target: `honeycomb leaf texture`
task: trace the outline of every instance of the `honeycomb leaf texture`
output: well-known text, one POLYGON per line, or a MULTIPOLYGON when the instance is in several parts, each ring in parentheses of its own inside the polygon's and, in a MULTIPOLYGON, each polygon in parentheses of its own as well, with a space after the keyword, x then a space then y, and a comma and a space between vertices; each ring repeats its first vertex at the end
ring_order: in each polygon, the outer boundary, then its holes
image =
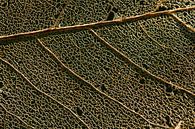
POLYGON ((33 128, 38 129, 48 128, 53 129, 61 128, 72 129, 132 129, 136 128, 145 129, 158 129, 181 128, 190 129, 195 128, 195 0, 0 0, 0 128, 5 129, 11 129, 16 128, 25 129, 29 129, 33 128))

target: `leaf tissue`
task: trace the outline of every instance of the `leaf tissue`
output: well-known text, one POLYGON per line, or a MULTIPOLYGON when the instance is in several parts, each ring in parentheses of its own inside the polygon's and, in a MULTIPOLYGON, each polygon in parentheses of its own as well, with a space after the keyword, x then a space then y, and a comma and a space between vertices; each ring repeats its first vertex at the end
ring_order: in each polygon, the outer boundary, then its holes
POLYGON ((136 128, 147 129, 164 129, 173 128, 177 129, 181 128, 190 129, 195 128, 195 0, 0 0, 0 128, 5 129, 22 128, 29 129, 33 128, 38 129, 48 128, 53 129, 61 128, 84 129, 132 129, 136 128))

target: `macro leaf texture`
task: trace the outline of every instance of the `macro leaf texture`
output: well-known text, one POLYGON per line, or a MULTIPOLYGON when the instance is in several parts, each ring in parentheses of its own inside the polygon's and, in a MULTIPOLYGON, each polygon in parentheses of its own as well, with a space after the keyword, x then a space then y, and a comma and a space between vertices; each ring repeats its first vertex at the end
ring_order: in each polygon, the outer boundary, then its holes
POLYGON ((83 129, 132 129, 136 128, 145 129, 190 129, 195 128, 195 0, 0 0, 0 128, 4 129, 29 128, 41 129, 45 128, 56 129, 62 128, 83 129))

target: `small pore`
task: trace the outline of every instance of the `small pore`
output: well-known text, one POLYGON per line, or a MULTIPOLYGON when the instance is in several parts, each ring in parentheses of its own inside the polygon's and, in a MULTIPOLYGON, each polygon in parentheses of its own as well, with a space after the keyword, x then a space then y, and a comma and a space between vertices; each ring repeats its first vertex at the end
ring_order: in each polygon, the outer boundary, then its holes
POLYGON ((0 81, 0 87, 1 89, 4 85, 2 81, 0 81))
POLYGON ((142 78, 139 82, 139 83, 144 84, 145 82, 144 78, 143 80, 142 78))
POLYGON ((80 109, 82 108, 77 107, 76 110, 78 115, 81 116, 83 113, 84 112, 80 109))
POLYGON ((110 7, 109 9, 109 13, 106 20, 113 20, 115 16, 115 13, 119 12, 117 11, 119 10, 115 7, 110 7))
POLYGON ((168 10, 168 7, 164 5, 160 5, 156 11, 158 12, 159 11, 163 11, 168 10))
POLYGON ((137 108, 135 108, 135 112, 138 112, 140 110, 137 108))
POLYGON ((106 86, 103 84, 101 86, 101 91, 103 92, 107 90, 106 86))
POLYGON ((106 20, 113 20, 114 19, 114 15, 115 15, 113 11, 110 11, 108 15, 106 20))
POLYGON ((188 1, 184 4, 186 5, 190 5, 190 1, 188 1))
POLYGON ((173 92, 173 90, 171 86, 167 85, 165 89, 167 90, 165 91, 169 93, 173 92))

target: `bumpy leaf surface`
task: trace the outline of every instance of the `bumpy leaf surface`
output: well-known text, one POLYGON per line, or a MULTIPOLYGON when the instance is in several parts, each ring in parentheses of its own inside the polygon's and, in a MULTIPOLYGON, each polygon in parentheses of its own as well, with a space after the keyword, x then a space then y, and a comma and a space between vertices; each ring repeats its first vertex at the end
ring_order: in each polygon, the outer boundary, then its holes
POLYGON ((179 122, 182 121, 181 128, 195 128, 195 28, 195 0, 0 0, 0 128, 8 129, 17 128, 80 128, 94 128, 101 129, 112 128, 118 129, 143 128, 147 129, 152 128, 167 128, 176 127, 179 122), (172 13, 165 13, 169 10, 173 10, 172 13), (136 20, 136 16, 141 17, 136 20), (114 21, 118 19, 120 23, 114 21), (131 19, 128 21, 124 19, 131 19), (174 11, 180 9, 180 11, 174 11))

